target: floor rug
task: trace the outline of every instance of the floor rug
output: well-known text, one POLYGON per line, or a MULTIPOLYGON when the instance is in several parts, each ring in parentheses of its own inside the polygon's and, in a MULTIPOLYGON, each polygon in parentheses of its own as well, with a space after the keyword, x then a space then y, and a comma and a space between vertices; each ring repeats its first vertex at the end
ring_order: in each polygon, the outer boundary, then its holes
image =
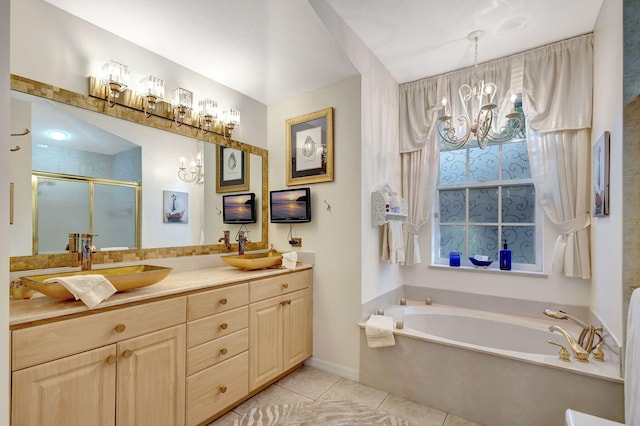
POLYGON ((308 426, 374 425, 379 426, 410 426, 408 422, 384 412, 374 410, 364 405, 347 401, 317 401, 289 404, 282 404, 265 407, 257 407, 244 414, 240 419, 235 421, 234 425, 241 426, 268 426, 285 425, 308 426))

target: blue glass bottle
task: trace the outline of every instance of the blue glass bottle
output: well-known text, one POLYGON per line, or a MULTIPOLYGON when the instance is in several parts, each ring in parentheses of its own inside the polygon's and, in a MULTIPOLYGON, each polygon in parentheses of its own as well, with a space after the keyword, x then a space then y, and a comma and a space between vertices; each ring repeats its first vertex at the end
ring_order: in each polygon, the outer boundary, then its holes
POLYGON ((503 248, 499 253, 499 265, 501 270, 511 270, 511 267, 512 253, 510 249, 508 249, 507 241, 505 239, 504 242, 503 248))
POLYGON ((455 267, 459 267, 460 265, 460 253, 458 252, 450 252, 449 257, 449 266, 455 267))

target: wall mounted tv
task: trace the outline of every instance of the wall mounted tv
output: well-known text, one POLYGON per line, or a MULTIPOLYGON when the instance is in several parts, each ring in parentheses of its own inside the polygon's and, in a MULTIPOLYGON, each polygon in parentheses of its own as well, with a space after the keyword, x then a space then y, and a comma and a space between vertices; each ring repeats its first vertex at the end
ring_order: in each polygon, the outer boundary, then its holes
POLYGON ((244 193, 242 194, 225 195, 222 197, 223 203, 223 222, 227 224, 243 224, 254 223, 256 222, 255 201, 255 193, 244 193))
POLYGON ((291 189, 272 191, 270 193, 270 219, 271 223, 302 223, 311 221, 311 211, 310 188, 299 188, 297 189, 291 189))

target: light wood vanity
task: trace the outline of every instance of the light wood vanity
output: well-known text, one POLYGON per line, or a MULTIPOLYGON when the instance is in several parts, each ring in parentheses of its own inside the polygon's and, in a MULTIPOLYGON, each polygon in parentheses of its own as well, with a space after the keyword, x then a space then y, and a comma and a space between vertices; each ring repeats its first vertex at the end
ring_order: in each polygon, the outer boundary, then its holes
POLYGON ((100 309, 88 310, 81 302, 61 301, 43 297, 28 301, 12 301, 10 319, 12 339, 12 425, 196 425, 208 423, 275 381, 299 365, 312 354, 312 268, 305 266, 294 271, 278 270, 242 271, 227 267, 175 273, 154 286, 117 294, 102 304, 100 309))

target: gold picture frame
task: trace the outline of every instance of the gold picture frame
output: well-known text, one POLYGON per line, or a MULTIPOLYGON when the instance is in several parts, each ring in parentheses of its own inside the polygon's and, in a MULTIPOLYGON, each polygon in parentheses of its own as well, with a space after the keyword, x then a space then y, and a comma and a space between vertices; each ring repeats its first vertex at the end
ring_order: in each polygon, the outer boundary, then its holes
POLYGON ((318 111, 286 120, 286 186, 334 181, 333 142, 333 108, 329 107, 318 111))
POLYGON ((249 158, 244 151, 224 146, 219 146, 216 150, 216 163, 217 167, 216 180, 216 193, 224 193, 242 191, 248 191, 250 187, 250 168, 248 163, 249 158))

